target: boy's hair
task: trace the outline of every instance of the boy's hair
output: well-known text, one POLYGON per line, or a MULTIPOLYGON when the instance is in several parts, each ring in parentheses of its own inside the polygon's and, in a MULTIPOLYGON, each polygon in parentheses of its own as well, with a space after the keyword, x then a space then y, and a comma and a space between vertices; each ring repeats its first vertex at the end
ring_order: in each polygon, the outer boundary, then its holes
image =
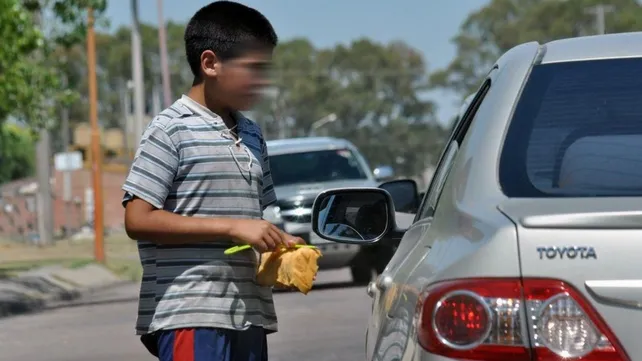
POLYGON ((200 57, 204 51, 209 50, 215 53, 218 58, 223 61, 242 55, 246 51, 260 48, 267 49, 272 49, 277 45, 278 39, 273 27, 266 17, 256 10, 245 5, 230 1, 216 1, 198 10, 186 26, 184 37, 187 60, 197 83, 201 81, 200 57))

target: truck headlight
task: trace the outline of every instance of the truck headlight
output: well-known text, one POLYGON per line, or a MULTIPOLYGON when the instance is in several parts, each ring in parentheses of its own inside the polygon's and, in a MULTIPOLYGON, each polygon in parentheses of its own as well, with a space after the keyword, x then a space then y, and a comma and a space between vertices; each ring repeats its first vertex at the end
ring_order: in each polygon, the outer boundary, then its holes
POLYGON ((276 206, 270 206, 265 209, 263 213, 263 219, 273 224, 279 224, 283 223, 283 219, 282 219, 280 211, 280 207, 276 206))

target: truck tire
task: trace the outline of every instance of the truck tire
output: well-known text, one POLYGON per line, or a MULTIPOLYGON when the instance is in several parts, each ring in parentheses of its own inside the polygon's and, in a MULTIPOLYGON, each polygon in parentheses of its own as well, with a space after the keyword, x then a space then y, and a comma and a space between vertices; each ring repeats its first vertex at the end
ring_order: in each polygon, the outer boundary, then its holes
POLYGON ((396 248, 392 245, 383 244, 381 245, 377 245, 374 250, 371 254, 372 259, 370 264, 373 265, 377 275, 381 274, 394 255, 396 248))
POLYGON ((368 247, 362 247, 358 254, 353 260, 350 266, 351 273, 353 281, 356 285, 364 285, 369 283, 372 279, 374 270, 372 260, 372 248, 368 247))
POLYGON ((353 281, 356 285, 365 285, 369 283, 372 279, 373 275, 372 268, 368 266, 364 265, 354 265, 350 267, 353 281))

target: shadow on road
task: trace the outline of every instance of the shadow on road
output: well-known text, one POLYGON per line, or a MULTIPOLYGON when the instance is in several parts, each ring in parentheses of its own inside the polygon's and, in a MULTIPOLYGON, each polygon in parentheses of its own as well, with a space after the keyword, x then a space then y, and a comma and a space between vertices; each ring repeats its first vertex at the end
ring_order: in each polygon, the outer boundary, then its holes
MULTIPOLYGON (((335 289, 352 288, 364 288, 365 291, 365 285, 360 284, 356 284, 352 282, 346 282, 335 282, 327 283, 315 284, 310 292, 329 290, 335 289)), ((291 290, 283 290, 279 289, 279 290, 275 289, 273 293, 292 293, 297 291, 291 290)))

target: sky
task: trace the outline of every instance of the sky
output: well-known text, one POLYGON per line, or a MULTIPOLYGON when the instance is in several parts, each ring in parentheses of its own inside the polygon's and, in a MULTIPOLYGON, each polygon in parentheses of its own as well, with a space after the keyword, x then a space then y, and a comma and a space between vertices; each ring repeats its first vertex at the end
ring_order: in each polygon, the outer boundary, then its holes
MULTIPOLYGON (((295 37, 308 37, 316 47, 329 47, 339 43, 348 43, 352 40, 362 37, 367 37, 383 42, 401 39, 422 52, 430 70, 446 67, 457 51, 450 41, 456 34, 460 25, 469 13, 487 4, 488 0, 328 0, 321 1, 301 0, 240 0, 240 2, 259 10, 271 21, 281 40, 285 40, 295 37)), ((163 12, 166 19, 184 23, 201 7, 210 2, 206 0, 164 0, 163 12)), ((108 3, 107 15, 112 29, 131 23, 131 6, 128 0, 113 0, 108 3)), ((460 105, 456 96, 442 92, 433 92, 430 96, 438 105, 437 119, 448 122, 457 111, 460 105)), ((158 15, 155 0, 139 0, 139 14, 141 22, 156 24, 158 15)))

